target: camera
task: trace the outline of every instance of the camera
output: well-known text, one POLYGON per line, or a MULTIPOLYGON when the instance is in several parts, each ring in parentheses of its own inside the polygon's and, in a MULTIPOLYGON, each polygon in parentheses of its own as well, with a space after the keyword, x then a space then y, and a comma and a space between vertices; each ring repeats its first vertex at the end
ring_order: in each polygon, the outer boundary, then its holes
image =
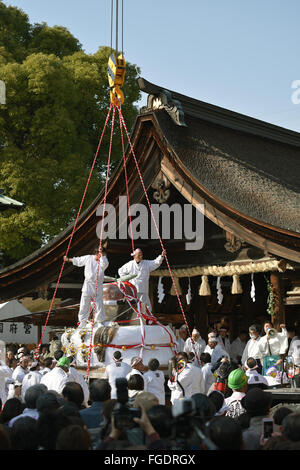
POLYGON ((116 380, 117 398, 117 402, 113 410, 114 422, 115 427, 120 430, 125 430, 133 428, 139 426, 134 422, 133 418, 141 418, 141 408, 130 408, 128 404, 128 386, 126 378, 117 378, 116 380))

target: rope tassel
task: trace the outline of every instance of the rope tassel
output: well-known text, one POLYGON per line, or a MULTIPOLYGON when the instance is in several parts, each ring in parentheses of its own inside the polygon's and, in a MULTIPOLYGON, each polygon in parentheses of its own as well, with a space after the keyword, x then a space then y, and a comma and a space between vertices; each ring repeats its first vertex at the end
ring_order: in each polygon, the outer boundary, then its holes
POLYGON ((202 277, 202 281, 199 290, 199 295, 202 296, 210 296, 211 294, 210 286, 208 280, 208 276, 204 275, 202 277))
POLYGON ((231 289, 232 294, 241 294, 243 291, 240 281, 239 275, 235 274, 234 276, 233 274, 232 291, 231 289))
POLYGON ((177 295, 178 292, 178 295, 182 295, 182 292, 180 284, 179 279, 178 277, 174 277, 174 283, 172 285, 170 293, 172 296, 176 296, 177 295), (174 285, 175 284, 177 291, 177 294, 176 291, 174 285))
POLYGON ((222 304, 223 299, 223 295, 221 285, 221 278, 220 275, 217 279, 217 292, 218 304, 222 304))
POLYGON ((162 277, 159 277, 158 286, 158 300, 159 304, 161 304, 165 296, 164 289, 162 281, 162 277))

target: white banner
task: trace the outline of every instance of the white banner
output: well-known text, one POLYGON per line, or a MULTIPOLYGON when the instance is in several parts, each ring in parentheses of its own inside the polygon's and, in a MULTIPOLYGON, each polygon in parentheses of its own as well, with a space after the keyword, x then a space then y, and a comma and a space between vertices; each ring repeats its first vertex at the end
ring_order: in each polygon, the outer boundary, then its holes
MULTIPOLYGON (((0 321, 0 339, 6 343, 31 344, 38 344, 38 327, 34 325, 26 323, 16 322, 11 321, 8 322, 0 321)), ((43 343, 49 343, 49 332, 53 329, 50 327, 46 327, 44 336, 43 337, 43 343)))

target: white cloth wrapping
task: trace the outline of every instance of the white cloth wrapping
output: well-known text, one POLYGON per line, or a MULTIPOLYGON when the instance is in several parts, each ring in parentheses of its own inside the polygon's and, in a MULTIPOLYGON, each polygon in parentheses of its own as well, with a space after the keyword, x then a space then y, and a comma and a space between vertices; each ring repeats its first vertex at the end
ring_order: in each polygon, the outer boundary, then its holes
POLYGON ((117 397, 116 380, 118 378, 126 378, 126 377, 131 371, 131 366, 125 362, 121 361, 115 362, 113 360, 113 362, 107 365, 106 368, 106 373, 109 383, 111 387, 111 399, 116 399, 117 397))
POLYGON ((158 268, 161 264, 163 260, 163 256, 159 255, 155 260, 142 260, 138 263, 134 260, 130 261, 119 268, 118 273, 120 277, 133 274, 137 276, 129 281, 135 286, 137 293, 138 297, 142 302, 146 304, 151 313, 152 309, 149 297, 149 281, 150 273, 158 268))
POLYGON ((245 373, 248 378, 248 385, 253 385, 261 383, 267 385, 268 387, 268 381, 266 377, 258 373, 256 369, 247 369, 245 373))
POLYGON ((82 292, 80 304, 79 314, 78 318, 81 323, 88 320, 91 308, 91 302, 95 301, 95 322, 103 322, 105 319, 105 309, 103 301, 103 285, 104 273, 109 264, 106 256, 101 256, 99 262, 99 269, 98 266, 98 261, 96 260, 94 255, 85 255, 87 256, 73 257, 72 260, 73 265, 79 267, 84 267, 84 275, 85 279, 82 288, 82 292), (95 300, 96 283, 97 285, 97 291, 96 298, 95 300), (98 273, 98 284, 97 281, 97 271, 98 273))
POLYGON ((165 380, 164 373, 160 370, 153 371, 149 370, 144 374, 144 378, 147 383, 147 392, 153 393, 158 399, 160 405, 165 405, 165 380))
POLYGON ((197 358, 198 356, 199 362, 200 360, 200 355, 204 352, 206 345, 205 341, 201 338, 200 338, 193 344, 192 340, 189 336, 185 342, 184 349, 183 351, 187 353, 189 352, 193 352, 197 355, 194 365, 200 367, 200 363, 199 365, 197 358))
POLYGON ((238 356, 241 358, 243 354, 244 350, 246 346, 246 342, 241 341, 240 337, 237 337, 231 344, 231 359, 236 362, 238 362, 238 356))
POLYGON ((288 332, 284 327, 281 332, 277 332, 277 334, 273 337, 271 337, 267 342, 267 334, 260 338, 259 344, 259 348, 261 355, 263 358, 270 355, 278 355, 285 354, 288 348, 288 332))
POLYGON ((260 336, 256 339, 250 338, 246 345, 244 350, 243 353, 241 362, 244 367, 246 363, 246 362, 249 357, 253 357, 255 359, 259 359, 260 361, 262 360, 262 356, 261 352, 259 348, 259 343, 261 338, 260 336))
POLYGON ((41 382, 42 376, 39 371, 29 371, 28 374, 25 375, 22 382, 21 395, 23 402, 25 401, 25 396, 26 392, 31 386, 39 384, 41 382))
POLYGON ((49 390, 53 390, 60 394, 62 394, 63 389, 67 383, 73 381, 71 376, 67 373, 60 367, 57 366, 48 373, 43 376, 40 383, 45 385, 48 389, 49 390))

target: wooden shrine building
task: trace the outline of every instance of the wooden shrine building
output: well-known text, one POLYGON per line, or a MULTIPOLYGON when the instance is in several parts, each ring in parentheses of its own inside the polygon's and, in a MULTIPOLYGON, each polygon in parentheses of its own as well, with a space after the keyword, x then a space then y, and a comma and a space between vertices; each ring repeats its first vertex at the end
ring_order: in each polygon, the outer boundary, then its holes
MULTIPOLYGON (((162 237, 190 327, 198 326, 204 338, 211 324, 225 322, 230 326, 231 339, 235 338, 241 329, 246 329, 254 322, 261 323, 271 315, 276 326, 281 323, 294 324, 300 317, 300 134, 235 112, 202 102, 152 84, 141 78, 138 82, 141 90, 148 94, 147 106, 142 109, 131 132, 131 140, 151 204, 190 205, 194 207, 193 218, 197 207, 202 207, 204 215, 204 242, 200 249, 186 249, 187 238, 184 219, 181 227, 173 227, 173 233, 162 237), (267 313, 269 293, 273 294, 273 309, 267 313), (173 236, 180 228, 182 238, 173 236), (192 293, 190 302, 185 298, 188 292, 192 293)), ((42 248, 24 259, 0 271, 0 302, 31 296, 51 299, 73 227, 69 226, 66 230, 42 248)), ((56 305, 49 319, 49 325, 75 326, 84 271, 66 263, 56 295, 63 301, 60 307, 56 305)), ((172 295, 169 272, 164 261, 159 270, 152 273, 150 287, 154 312, 163 323, 184 324, 176 296, 172 295), (162 283, 165 295, 162 301, 158 298, 158 282, 162 283)), ((100 220, 97 210, 104 197, 103 191, 86 211, 81 214, 68 256, 78 256, 89 253, 100 243, 95 231, 100 220)), ((109 266, 105 274, 115 276, 119 267, 131 259, 131 239, 108 239, 109 266)), ((130 204, 146 203, 145 195, 128 145, 126 152, 130 204)), ((119 198, 126 195, 123 163, 121 161, 108 183, 107 203, 112 204, 119 214, 119 198)), ((152 259, 161 253, 160 241, 150 234, 148 239, 135 240, 135 246, 143 249, 145 258, 152 259)), ((41 325, 46 319, 47 311, 33 314, 31 321, 41 325)))

